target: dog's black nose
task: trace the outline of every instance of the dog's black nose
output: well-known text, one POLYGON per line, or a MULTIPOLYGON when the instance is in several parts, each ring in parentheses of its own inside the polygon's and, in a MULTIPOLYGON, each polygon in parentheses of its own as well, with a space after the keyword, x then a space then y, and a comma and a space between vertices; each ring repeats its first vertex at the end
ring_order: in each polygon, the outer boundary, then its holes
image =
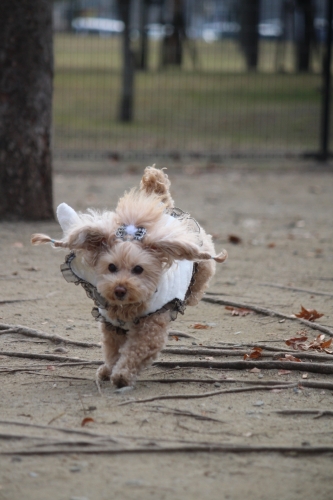
POLYGON ((114 291, 115 296, 119 299, 120 299, 124 298, 127 292, 127 289, 123 286, 117 285, 114 291))

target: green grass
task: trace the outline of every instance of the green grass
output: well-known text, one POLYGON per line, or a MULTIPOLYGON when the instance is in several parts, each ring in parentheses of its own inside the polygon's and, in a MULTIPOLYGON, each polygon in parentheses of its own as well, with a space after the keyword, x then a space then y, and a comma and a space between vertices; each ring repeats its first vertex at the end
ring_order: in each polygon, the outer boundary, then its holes
MULTIPOLYGON (((116 121, 120 95, 121 75, 120 38, 85 37, 70 35, 55 35, 55 46, 54 143, 56 149, 137 151, 168 150, 209 152, 242 151, 299 151, 318 148, 319 139, 320 103, 320 77, 316 72, 299 75, 291 73, 274 73, 276 46, 270 42, 262 43, 260 49, 260 72, 245 72, 244 61, 236 43, 229 41, 211 44, 197 43, 197 63, 194 68, 188 47, 182 69, 159 69, 158 64, 159 45, 155 42, 149 52, 149 72, 137 72, 135 86, 134 121, 130 124, 122 124, 116 121)), ((290 46, 285 66, 292 66, 292 52, 290 46)), ((313 61, 314 70, 319 61, 313 61)))

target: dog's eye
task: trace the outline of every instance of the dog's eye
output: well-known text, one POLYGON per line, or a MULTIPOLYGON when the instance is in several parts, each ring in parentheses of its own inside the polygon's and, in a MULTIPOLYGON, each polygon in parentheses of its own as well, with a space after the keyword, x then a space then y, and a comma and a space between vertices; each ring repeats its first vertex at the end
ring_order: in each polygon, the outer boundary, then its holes
POLYGON ((108 270, 112 273, 113 273, 117 272, 117 268, 112 262, 110 265, 109 263, 108 270))
POLYGON ((135 266, 132 270, 132 273, 135 274, 139 275, 140 274, 145 270, 140 266, 139 265, 135 266))

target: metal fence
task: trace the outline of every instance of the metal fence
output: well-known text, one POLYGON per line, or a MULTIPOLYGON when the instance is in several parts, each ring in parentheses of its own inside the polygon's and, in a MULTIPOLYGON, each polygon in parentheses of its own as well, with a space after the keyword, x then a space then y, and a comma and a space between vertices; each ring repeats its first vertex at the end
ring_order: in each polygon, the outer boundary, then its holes
POLYGON ((327 20, 332 17, 332 0, 301 1, 277 0, 250 2, 235 0, 206 2, 197 0, 138 1, 132 0, 129 30, 130 56, 134 65, 132 119, 122 120, 118 109, 124 96, 124 64, 123 49, 124 27, 113 0, 76 0, 76 2, 55 2, 55 27, 63 30, 56 30, 54 39, 55 69, 53 117, 54 126, 53 141, 55 155, 82 157, 93 154, 112 158, 168 155, 175 158, 188 155, 193 157, 266 156, 317 154, 324 158, 329 154, 329 124, 332 113, 329 103, 331 66, 330 61, 332 26, 327 20), (256 18, 245 8, 245 4, 257 5, 256 18), (183 17, 178 33, 176 23, 181 13, 183 17), (301 3, 312 7, 310 13, 301 8, 301 3), (250 49, 256 44, 255 60, 250 49), (304 46, 308 50, 304 67, 304 46), (251 26, 256 28, 251 42, 251 26))

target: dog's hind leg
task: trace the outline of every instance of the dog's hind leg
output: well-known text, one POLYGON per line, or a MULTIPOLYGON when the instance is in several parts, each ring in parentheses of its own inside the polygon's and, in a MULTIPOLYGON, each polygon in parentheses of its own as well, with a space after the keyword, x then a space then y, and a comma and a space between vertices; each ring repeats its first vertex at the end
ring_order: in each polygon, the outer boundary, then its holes
MULTIPOLYGON (((193 306, 197 305, 201 299, 204 293, 207 288, 212 277, 214 276, 216 267, 216 262, 212 259, 208 260, 204 260, 196 263, 196 271, 193 277, 188 293, 186 301, 186 305, 193 306)), ((215 254, 214 244, 213 244, 211 236, 206 234, 202 227, 200 231, 202 238, 202 244, 201 249, 213 255, 215 254)))
POLYGON ((169 188, 171 183, 167 175, 163 170, 156 169, 154 166, 145 169, 140 185, 140 189, 144 191, 148 194, 154 193, 161 197, 161 201, 169 208, 174 208, 174 202, 170 194, 169 188))
POLYGON ((215 272, 215 262, 212 260, 208 261, 202 261, 197 264, 197 269, 193 281, 190 286, 186 300, 186 305, 191 306, 196 306, 203 296, 205 291, 208 287, 210 279, 211 279, 215 272))

